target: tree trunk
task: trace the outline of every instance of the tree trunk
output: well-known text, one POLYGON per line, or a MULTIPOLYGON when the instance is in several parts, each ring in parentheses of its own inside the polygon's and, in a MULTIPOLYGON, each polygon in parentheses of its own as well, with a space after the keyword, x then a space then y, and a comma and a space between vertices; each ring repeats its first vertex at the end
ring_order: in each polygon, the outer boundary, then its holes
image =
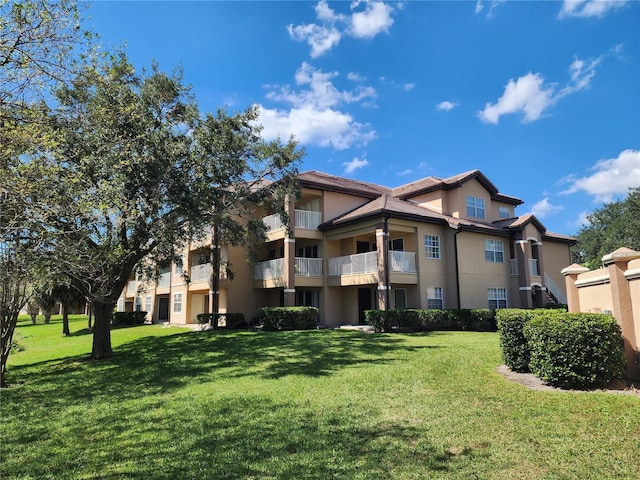
POLYGON ((37 314, 30 314, 31 319, 32 323, 32 325, 35 325, 36 323, 37 314))
POLYGON ((92 320, 93 310, 93 306, 92 302, 88 302, 88 329, 91 333, 92 329, 92 320))
POLYGON ((6 365, 10 353, 13 336, 17 322, 18 312, 12 312, 10 313, 3 313, 1 320, 0 337, 1 335, 0 350, 0 388, 3 388, 7 386, 6 381, 6 365))
POLYGON ((63 331, 63 335, 68 336, 70 335, 69 321, 68 312, 68 305, 66 302, 62 303, 62 311, 63 331))
POLYGON ((96 360, 113 357, 113 353, 111 345, 110 330, 110 324, 115 303, 104 303, 95 301, 92 303, 95 316, 93 331, 93 342, 91 358, 96 360))

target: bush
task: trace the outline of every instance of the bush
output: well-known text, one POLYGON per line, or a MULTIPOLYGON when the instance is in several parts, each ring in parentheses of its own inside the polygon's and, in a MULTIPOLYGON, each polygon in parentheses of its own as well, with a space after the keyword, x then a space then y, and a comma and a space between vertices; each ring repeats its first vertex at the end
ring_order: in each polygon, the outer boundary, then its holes
POLYGON ((147 312, 143 311, 133 311, 129 312, 113 312, 112 316, 111 325, 114 326, 124 326, 141 325, 145 323, 147 312))
POLYGON ((530 369, 537 377, 551 385, 566 388, 582 388, 606 385, 624 377, 625 364, 622 335, 616 320, 610 315, 587 313, 562 313, 537 311, 534 316, 524 327, 524 334, 530 347, 530 369))
POLYGON ((202 313, 197 315, 197 320, 200 325, 207 324, 211 324, 213 328, 240 329, 247 328, 248 326, 243 313, 218 313, 214 314, 208 313, 202 313), (211 320, 213 317, 217 320, 212 323, 211 320))
POLYGON ((406 309, 408 310, 371 310, 365 311, 365 322, 374 327, 376 332, 408 331, 415 332, 420 332, 440 330, 461 330, 484 331, 495 331, 495 320, 494 313, 487 309, 481 309, 471 310, 467 309, 445 310, 427 309, 429 310, 406 309))
POLYGON ((496 318, 503 358, 506 365, 512 370, 518 372, 529 372, 530 352, 528 343, 523 331, 525 324, 529 322, 533 316, 533 310, 517 309, 498 309, 496 312, 496 318))
POLYGON ((273 331, 300 330, 316 329, 318 320, 318 309, 314 307, 265 307, 260 309, 256 318, 258 323, 262 326, 263 330, 273 331))

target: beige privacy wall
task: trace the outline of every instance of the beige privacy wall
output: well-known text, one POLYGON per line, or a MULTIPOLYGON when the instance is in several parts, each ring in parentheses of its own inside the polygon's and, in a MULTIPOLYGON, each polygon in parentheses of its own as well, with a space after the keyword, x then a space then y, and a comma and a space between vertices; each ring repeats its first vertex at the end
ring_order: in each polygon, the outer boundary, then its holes
POLYGON ((627 248, 621 248, 602 258, 603 268, 591 271, 584 267, 574 264, 561 271, 565 278, 568 304, 569 312, 586 312, 611 313, 616 319, 621 328, 624 342, 627 372, 627 376, 632 379, 640 379, 640 253, 627 248))

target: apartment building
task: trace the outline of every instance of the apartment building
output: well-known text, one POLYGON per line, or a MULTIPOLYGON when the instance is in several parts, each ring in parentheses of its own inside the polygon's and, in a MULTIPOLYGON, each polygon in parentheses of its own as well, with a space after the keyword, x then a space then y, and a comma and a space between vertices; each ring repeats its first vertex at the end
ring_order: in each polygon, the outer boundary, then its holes
POLYGON ((153 321, 181 324, 196 323, 198 314, 208 312, 216 304, 219 312, 242 312, 250 320, 261 307, 303 305, 319 307, 319 324, 329 326, 364 323, 364 310, 375 308, 526 308, 543 306, 549 302, 566 303, 564 280, 560 270, 571 263, 570 246, 575 242, 573 238, 549 232, 534 215, 515 216, 515 208, 523 203, 521 199, 500 193, 494 184, 478 169, 445 179, 428 177, 395 189, 314 171, 299 174, 300 198, 287 204, 291 225, 286 229, 279 215, 262 212, 268 231, 265 243, 258 248, 262 261, 249 266, 244 249, 223 245, 218 246, 223 266, 228 265, 234 273, 234 279, 227 278, 226 268, 221 268, 217 279, 213 281, 209 242, 192 243, 184 252, 182 266, 175 264, 160 265, 159 279, 153 284, 131 281, 118 302, 118 310, 146 310, 153 321))

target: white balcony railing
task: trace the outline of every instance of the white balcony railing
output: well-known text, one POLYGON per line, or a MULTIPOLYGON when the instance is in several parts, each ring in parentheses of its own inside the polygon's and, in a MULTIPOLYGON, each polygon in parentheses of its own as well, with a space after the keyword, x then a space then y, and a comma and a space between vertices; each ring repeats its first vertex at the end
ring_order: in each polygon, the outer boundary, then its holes
POLYGON ((211 277, 213 269, 211 264, 207 263, 208 264, 203 264, 191 267, 189 275, 190 281, 193 283, 198 282, 209 281, 211 277))
POLYGON ((323 277, 323 271, 322 267, 323 259, 319 258, 311 258, 295 257, 295 276, 312 277, 323 277))
POLYGON ((395 251, 389 251, 389 268, 391 272, 412 273, 416 273, 416 256, 415 252, 395 251))
POLYGON ((377 272, 377 252, 370 252, 333 258, 328 258, 328 276, 336 276, 368 273, 377 272))
POLYGON ((170 272, 166 272, 159 275, 157 285, 157 287, 169 287, 170 285, 170 272))
POLYGON ((517 259, 510 259, 510 275, 513 276, 518 276, 518 266, 517 259))
POLYGON ((544 276, 545 282, 545 286, 548 290, 556 299, 560 304, 567 304, 567 299, 566 295, 555 282, 551 279, 549 275, 545 272, 544 276))
MULTIPOLYGON (((294 216, 295 224, 294 222, 295 228, 314 230, 322 223, 322 213, 313 211, 301 210, 295 210, 294 216)), ((262 219, 267 227, 267 232, 277 231, 286 228, 279 214, 274 214, 264 217, 262 219)))
POLYGON ((531 276, 540 276, 539 270, 538 267, 538 260, 536 259, 531 258, 530 260, 529 258, 529 271, 531 276))
POLYGON ((262 262, 260 262, 255 265, 254 272, 254 279, 258 280, 276 278, 282 278, 284 275, 284 258, 280 258, 262 262))

